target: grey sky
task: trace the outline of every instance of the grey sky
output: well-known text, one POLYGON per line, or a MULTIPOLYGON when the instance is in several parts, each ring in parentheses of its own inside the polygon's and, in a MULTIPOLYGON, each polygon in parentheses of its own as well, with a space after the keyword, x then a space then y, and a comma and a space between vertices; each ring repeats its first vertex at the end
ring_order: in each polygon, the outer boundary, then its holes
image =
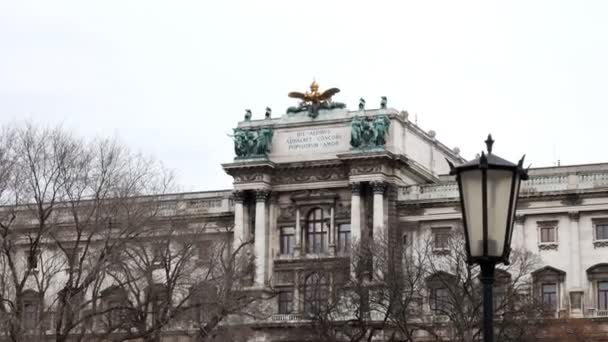
POLYGON ((381 95, 389 96, 389 106, 408 111, 424 130, 436 130, 438 139, 451 147, 459 145, 465 158, 470 158, 482 148, 486 133, 492 132, 496 140, 495 153, 515 161, 523 152, 534 166, 552 165, 559 158, 563 164, 608 162, 608 149, 604 148, 607 123, 608 57, 608 2, 604 1, 360 1, 107 1, 41 1, 37 2, 0 0, 0 124, 23 119, 63 125, 83 135, 119 135, 131 148, 152 154, 176 171, 184 190, 229 189, 231 182, 219 166, 233 157, 232 143, 226 135, 249 107, 259 119, 268 105, 276 116, 295 103, 285 95, 291 90, 305 90, 315 76, 322 88, 337 86, 343 91, 334 98, 355 109, 359 97, 365 97, 369 107, 376 107, 381 95))

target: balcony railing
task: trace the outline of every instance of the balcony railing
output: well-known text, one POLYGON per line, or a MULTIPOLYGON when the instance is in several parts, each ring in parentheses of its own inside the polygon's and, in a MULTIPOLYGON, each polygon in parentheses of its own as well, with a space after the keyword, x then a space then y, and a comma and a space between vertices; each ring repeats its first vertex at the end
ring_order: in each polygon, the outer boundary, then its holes
MULTIPOLYGON (((521 187, 520 196, 527 196, 534 195, 538 193, 563 191, 572 190, 581 190, 608 187, 608 171, 587 173, 559 175, 545 175, 531 176, 529 180, 522 182, 521 187)), ((399 194, 399 200, 405 201, 416 200, 455 199, 459 197, 458 185, 455 181, 438 184, 418 185, 405 186, 401 188, 399 194)))
POLYGON ((277 322, 292 322, 303 321, 304 319, 303 315, 301 314, 275 314, 270 317, 271 322, 272 321, 277 322))
POLYGON ((596 315, 594 316, 599 317, 608 317, 608 310, 596 310, 596 315))

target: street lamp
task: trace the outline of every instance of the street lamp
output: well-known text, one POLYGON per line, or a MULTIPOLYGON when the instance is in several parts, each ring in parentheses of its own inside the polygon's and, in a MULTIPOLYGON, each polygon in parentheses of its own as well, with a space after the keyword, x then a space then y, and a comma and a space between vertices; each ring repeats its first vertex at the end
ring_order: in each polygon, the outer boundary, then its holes
POLYGON ((487 156, 483 151, 480 157, 459 166, 455 166, 448 160, 451 170, 450 174, 455 175, 459 188, 467 256, 469 264, 479 263, 481 270, 481 275, 480 279, 483 285, 483 326, 484 342, 493 342, 493 311, 492 286, 494 282, 494 270, 497 263, 509 264, 509 258, 513 224, 521 180, 525 180, 529 177, 522 166, 524 157, 516 165, 497 156, 492 153, 492 146, 494 142, 490 134, 486 140, 487 150, 487 156))

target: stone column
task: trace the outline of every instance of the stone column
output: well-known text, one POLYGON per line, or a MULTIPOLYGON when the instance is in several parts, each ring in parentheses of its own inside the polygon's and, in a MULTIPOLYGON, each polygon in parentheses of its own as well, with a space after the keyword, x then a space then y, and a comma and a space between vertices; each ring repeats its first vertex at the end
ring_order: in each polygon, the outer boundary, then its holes
POLYGON ((299 256, 303 254, 302 243, 302 234, 301 225, 300 208, 296 206, 296 213, 295 234, 295 241, 294 252, 294 256, 299 256))
POLYGON ((372 182, 373 196, 373 236, 376 241, 382 241, 385 233, 385 220, 384 195, 386 188, 386 184, 383 182, 372 182))
POLYGON ((256 286, 262 286, 266 284, 267 277, 268 247, 268 223, 266 202, 269 195, 269 190, 257 190, 255 194, 256 200, 255 232, 256 271, 254 281, 256 286))
MULTIPOLYGON (((352 183, 351 186, 352 193, 351 198, 351 240, 357 247, 361 242, 361 183, 352 183)), ((350 263, 351 272, 351 276, 357 276, 354 262, 350 263)), ((359 251, 352 247, 351 251, 351 255, 355 256, 359 251)))
POLYGON ((233 248, 238 248, 239 245, 248 239, 247 233, 245 232, 246 226, 245 218, 244 213, 244 193, 241 191, 235 191, 232 193, 235 207, 233 237, 233 248))
POLYGON ((570 221, 569 234, 569 242, 570 268, 566 274, 570 279, 569 283, 569 287, 580 287, 582 283, 581 280, 582 276, 581 271, 581 261, 580 257, 581 253, 580 247, 579 222, 579 211, 572 211, 568 213, 570 221))
POLYGON ((353 242, 360 243, 361 237, 361 183, 352 183, 351 186, 352 193, 351 200, 351 238, 353 242))
POLYGON ((335 222, 334 218, 335 214, 334 206, 332 205, 330 209, 330 225, 328 233, 329 235, 329 249, 330 255, 335 256, 336 254, 336 236, 337 232, 336 231, 335 222))
MULTIPOLYGON (((385 204, 384 195, 386 188, 386 184, 383 182, 372 182, 373 198, 373 243, 383 243, 387 242, 387 235, 385 224, 385 204)), ((373 277, 382 277, 383 271, 375 268, 372 272, 373 277)), ((373 255, 373 268, 380 264, 377 260, 377 255, 373 255)), ((388 248, 388 246, 379 245, 373 248, 388 248)))

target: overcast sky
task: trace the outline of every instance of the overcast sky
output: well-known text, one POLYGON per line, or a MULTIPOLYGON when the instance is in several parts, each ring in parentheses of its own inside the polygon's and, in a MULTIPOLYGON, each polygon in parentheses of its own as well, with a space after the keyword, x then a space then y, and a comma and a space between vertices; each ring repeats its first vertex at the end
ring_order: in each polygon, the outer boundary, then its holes
POLYGON ((59 123, 83 136, 119 136, 130 148, 154 155, 175 171, 184 191, 231 188, 231 179, 223 173, 220 163, 232 161, 233 149, 228 133, 242 117, 245 108, 252 108, 255 118, 262 118, 265 106, 272 106, 275 117, 296 103, 285 95, 292 90, 305 90, 315 76, 322 89, 337 86, 343 91, 334 98, 354 110, 360 97, 366 98, 369 107, 376 107, 380 96, 388 96, 390 107, 408 111, 423 130, 436 130, 438 139, 450 147, 459 146, 465 159, 471 158, 482 149, 485 137, 490 131, 496 140, 494 152, 515 162, 523 153, 534 166, 554 165, 559 158, 563 164, 608 162, 608 102, 608 1, 368 1, 126 1, 26 1, 0 0, 0 123, 27 120, 51 124, 59 123))

